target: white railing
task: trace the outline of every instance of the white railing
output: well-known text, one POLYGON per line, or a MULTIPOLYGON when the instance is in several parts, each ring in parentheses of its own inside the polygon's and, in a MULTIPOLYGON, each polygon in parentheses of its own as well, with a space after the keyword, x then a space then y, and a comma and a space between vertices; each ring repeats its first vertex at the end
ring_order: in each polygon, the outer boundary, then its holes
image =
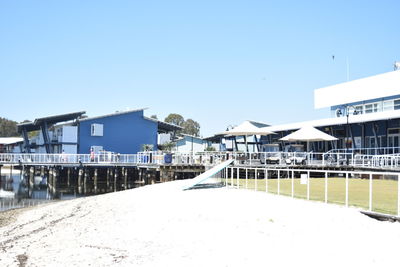
POLYGON ((400 154, 388 155, 366 155, 362 154, 346 153, 338 151, 330 151, 326 153, 304 152, 256 152, 252 153, 248 152, 211 152, 189 153, 177 153, 179 152, 168 153, 160 151, 151 151, 149 152, 140 152, 137 154, 127 154, 103 153, 91 155, 89 154, 15 154, 11 153, 7 154, 0 154, 0 164, 18 164, 22 163, 43 164, 122 164, 145 165, 151 164, 156 165, 199 165, 212 166, 229 159, 234 159, 234 165, 258 166, 262 165, 265 166, 274 165, 275 167, 300 165, 305 166, 345 166, 383 168, 392 169, 400 168, 400 154))
POLYGON ((244 166, 227 166, 225 170, 223 178, 226 187, 241 189, 251 189, 257 191, 261 191, 294 197, 333 203, 342 204, 347 207, 351 206, 355 206, 368 211, 377 211, 381 213, 390 213, 400 216, 400 188, 399 184, 400 176, 399 172, 356 171, 317 170, 313 169, 301 169, 270 168, 266 167, 262 168, 251 168, 244 166), (383 193, 389 197, 377 197, 383 193), (360 190, 360 184, 364 184, 364 186, 360 190))
POLYGON ((339 149, 333 149, 325 153, 349 153, 367 155, 380 155, 399 154, 400 152, 400 147, 396 147, 392 146, 394 147, 386 147, 366 148, 359 148, 339 149))

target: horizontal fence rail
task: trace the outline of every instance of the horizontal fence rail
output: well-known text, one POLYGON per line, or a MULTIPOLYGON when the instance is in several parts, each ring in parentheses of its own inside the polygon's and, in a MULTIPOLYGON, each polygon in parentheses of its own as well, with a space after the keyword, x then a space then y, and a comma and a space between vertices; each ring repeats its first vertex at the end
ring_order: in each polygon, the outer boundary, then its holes
POLYGON ((338 171, 307 169, 300 170, 288 169, 251 168, 245 167, 231 166, 225 168, 223 178, 226 187, 241 189, 247 189, 289 196, 293 198, 298 198, 345 205, 346 207, 353 206, 363 210, 395 215, 400 216, 400 188, 399 183, 400 177, 400 173, 396 172, 338 171))
POLYGON ((123 164, 144 165, 148 164, 161 165, 167 164, 184 165, 186 164, 215 165, 226 160, 233 159, 234 165, 263 166, 275 165, 275 167, 292 166, 300 165, 305 166, 348 166, 370 168, 393 169, 400 169, 400 154, 376 155, 359 154, 336 151, 330 151, 325 153, 307 152, 204 152, 190 153, 151 151, 149 152, 140 152, 136 154, 120 154, 111 152, 95 154, 30 154, 0 153, 0 164, 123 164))

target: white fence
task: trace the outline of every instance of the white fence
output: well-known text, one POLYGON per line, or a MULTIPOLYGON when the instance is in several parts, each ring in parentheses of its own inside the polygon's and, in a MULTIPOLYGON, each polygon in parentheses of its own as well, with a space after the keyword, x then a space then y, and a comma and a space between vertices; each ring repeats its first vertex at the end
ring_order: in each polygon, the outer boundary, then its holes
POLYGON ((354 206, 365 210, 383 213, 400 215, 400 188, 399 183, 400 177, 400 173, 392 172, 341 171, 309 170, 278 169, 235 167, 227 167, 224 171, 225 187, 248 189, 252 189, 256 191, 261 191, 294 197, 316 200, 333 203, 342 204, 346 206, 354 206))
POLYGON ((400 169, 400 154, 382 155, 367 155, 332 151, 325 153, 303 152, 259 152, 255 153, 227 152, 173 153, 167 153, 158 151, 152 152, 141 152, 137 154, 117 154, 113 153, 87 154, 15 154, 11 153, 0 154, 0 164, 17 164, 22 163, 26 164, 30 163, 35 164, 125 164, 144 165, 148 164, 161 165, 167 164, 180 165, 190 164, 209 165, 215 165, 229 159, 234 159, 234 165, 258 166, 263 165, 274 165, 278 167, 298 165, 311 166, 338 166, 347 165, 357 167, 391 169, 400 169))

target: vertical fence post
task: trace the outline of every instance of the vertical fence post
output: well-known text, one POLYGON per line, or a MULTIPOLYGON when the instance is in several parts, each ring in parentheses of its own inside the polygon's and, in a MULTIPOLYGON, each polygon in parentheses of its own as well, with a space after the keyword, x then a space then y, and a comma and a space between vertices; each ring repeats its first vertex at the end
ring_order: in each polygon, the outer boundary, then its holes
POLYGON ((265 182, 266 186, 265 189, 268 194, 268 170, 267 169, 263 170, 265 171, 265 182))
POLYGON ((345 200, 345 206, 348 207, 348 199, 349 189, 348 187, 349 183, 348 174, 350 173, 346 172, 346 181, 345 179, 346 185, 345 200))
POLYGON ((310 171, 307 171, 307 200, 311 199, 310 198, 310 171))
POLYGON ((369 176, 369 211, 372 211, 372 180, 373 176, 372 178, 372 173, 370 173, 369 176))
POLYGON ((231 171, 231 187, 233 187, 233 183, 234 173, 234 169, 232 166, 231 171))
POLYGON ((239 174, 240 172, 238 167, 237 170, 237 187, 236 185, 237 189, 239 189, 239 174))
POLYGON ((246 181, 245 182, 245 187, 247 190, 248 186, 248 170, 246 167, 245 173, 245 177, 246 181))
POLYGON ((398 194, 397 198, 398 204, 397 215, 400 216, 400 185, 399 187, 400 183, 399 185, 400 181, 400 175, 398 175, 398 194))
POLYGON ((277 177, 278 181, 277 190, 277 194, 280 195, 280 171, 279 169, 277 175, 279 176, 277 177))
POLYGON ((294 198, 294 170, 292 170, 292 178, 291 176, 292 180, 291 187, 292 187, 291 190, 291 197, 294 198))
POLYGON ((228 187, 228 167, 226 167, 225 170, 225 186, 228 187))
POLYGON ((257 183, 257 169, 254 169, 255 173, 254 172, 255 178, 255 191, 257 191, 258 184, 257 183))
POLYGON ((328 172, 325 172, 325 203, 329 202, 328 201, 328 172))

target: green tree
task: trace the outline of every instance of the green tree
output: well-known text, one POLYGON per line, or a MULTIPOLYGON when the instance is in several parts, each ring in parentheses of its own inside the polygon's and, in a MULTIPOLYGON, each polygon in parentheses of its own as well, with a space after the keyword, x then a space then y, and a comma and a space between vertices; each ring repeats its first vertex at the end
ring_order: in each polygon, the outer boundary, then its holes
POLYGON ((216 151, 215 147, 211 146, 209 146, 204 150, 207 151, 216 151))
POLYGON ((200 124, 197 122, 191 119, 187 119, 183 124, 182 126, 183 128, 183 133, 194 136, 198 137, 200 133, 200 124))
POLYGON ((185 121, 182 115, 174 113, 169 114, 167 117, 166 117, 164 121, 168 123, 174 124, 178 126, 182 126, 185 121))
POLYGON ((157 120, 158 120, 158 119, 157 115, 151 115, 151 118, 157 120))
POLYGON ((12 137, 19 136, 18 132, 17 131, 17 122, 15 121, 9 120, 5 118, 1 118, 0 116, 0 136, 3 137, 12 137))

